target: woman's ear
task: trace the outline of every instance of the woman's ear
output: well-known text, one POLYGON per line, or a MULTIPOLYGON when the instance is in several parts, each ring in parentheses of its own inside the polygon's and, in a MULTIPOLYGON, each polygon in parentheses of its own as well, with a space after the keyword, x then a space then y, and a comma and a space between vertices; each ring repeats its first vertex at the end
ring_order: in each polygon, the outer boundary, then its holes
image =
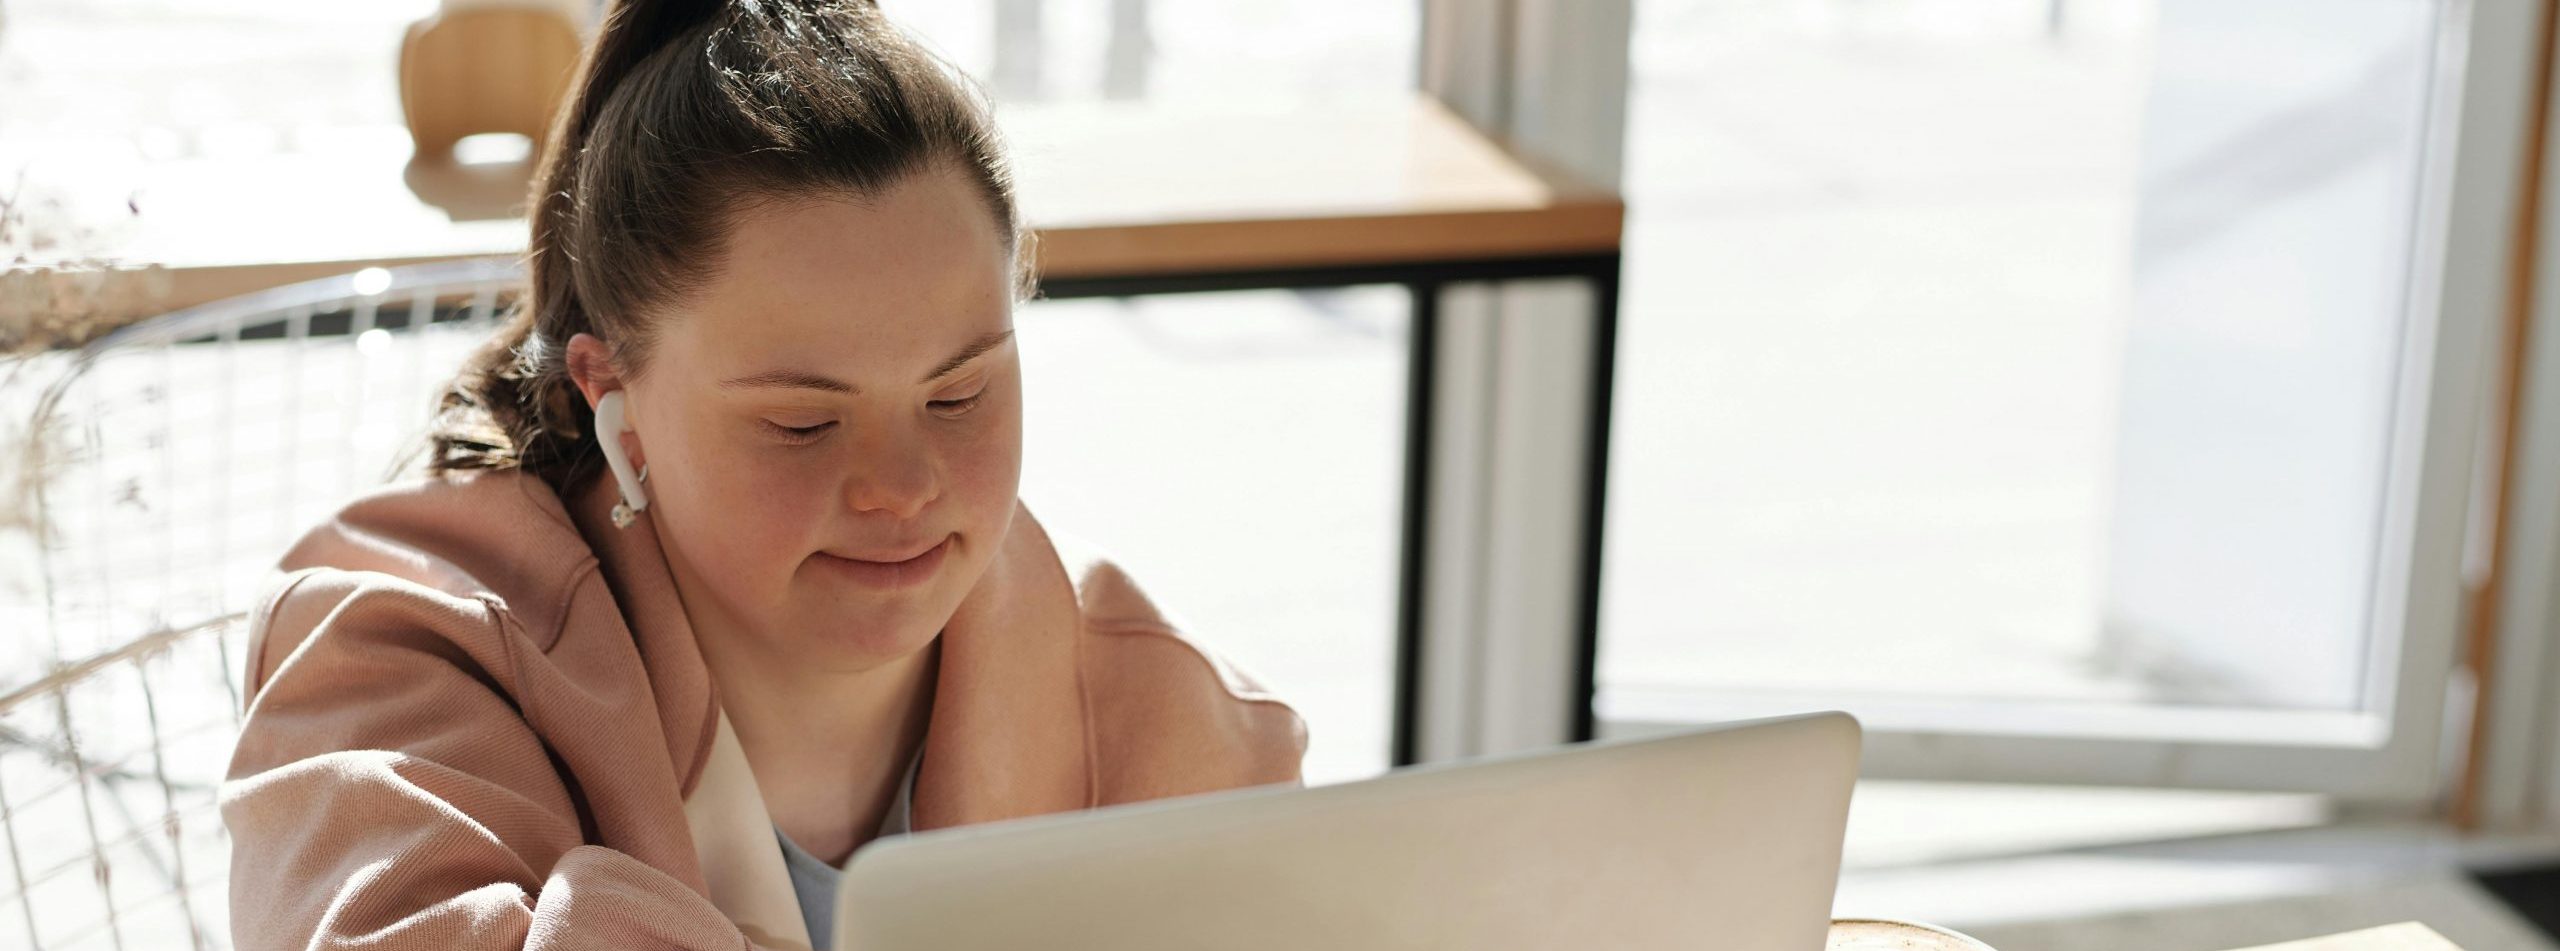
MULTIPOLYGON (((610 346, 593 334, 577 333, 569 340, 564 361, 569 374, 593 411, 606 395, 623 391, 623 384, 618 375, 610 346)), ((645 466, 645 458, 638 446, 636 435, 628 432, 600 432, 598 438, 612 440, 614 446, 622 451, 634 467, 645 466)), ((627 421, 630 417, 626 399, 622 417, 627 421)), ((598 424, 600 431, 605 423, 600 419, 598 424)))
POLYGON ((565 362, 568 373, 592 409, 604 395, 621 387, 610 346, 592 334, 582 332, 573 335, 567 343, 565 362))

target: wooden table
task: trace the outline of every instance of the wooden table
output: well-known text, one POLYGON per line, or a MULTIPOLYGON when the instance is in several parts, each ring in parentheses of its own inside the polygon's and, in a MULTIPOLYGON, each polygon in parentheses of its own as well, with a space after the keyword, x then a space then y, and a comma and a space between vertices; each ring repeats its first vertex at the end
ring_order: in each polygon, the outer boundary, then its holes
MULTIPOLYGON (((1050 294, 1069 296, 1087 284, 1139 285, 1140 294, 1180 277, 1203 286, 1305 285, 1267 275, 1288 271, 1385 269, 1389 277, 1468 265, 1497 265, 1494 275, 1585 271, 1618 253, 1624 207, 1615 196, 1512 154, 1427 97, 1351 107, 1194 110, 1106 103, 1049 105, 1005 110, 998 116, 1014 154, 1024 215, 1040 234, 1039 258, 1050 294)), ((130 320, 288 283, 363 269, 522 252, 527 231, 521 213, 531 163, 410 165, 406 133, 390 125, 307 135, 300 150, 99 168, 97 181, 47 181, 60 192, 134 197, 134 221, 94 223, 130 236, 85 252, 165 274, 149 292, 101 294, 104 319, 130 320)), ((4 279, 27 280, 35 275, 15 269, 4 279)))

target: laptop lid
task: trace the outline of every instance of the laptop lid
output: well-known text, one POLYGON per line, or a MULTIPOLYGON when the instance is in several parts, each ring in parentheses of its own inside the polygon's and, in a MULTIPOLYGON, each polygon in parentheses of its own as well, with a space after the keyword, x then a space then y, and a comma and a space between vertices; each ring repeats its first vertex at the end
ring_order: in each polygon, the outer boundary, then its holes
POLYGON ((846 951, 1003 948, 1221 949, 1394 948, 1718 948, 1724 951, 1819 951, 1827 930, 1859 748, 1859 726, 1843 713, 1728 724, 1674 735, 1400 771, 1366 781, 1308 789, 1266 787, 930 832, 876 842, 853 857, 839 888, 834 947, 846 951))

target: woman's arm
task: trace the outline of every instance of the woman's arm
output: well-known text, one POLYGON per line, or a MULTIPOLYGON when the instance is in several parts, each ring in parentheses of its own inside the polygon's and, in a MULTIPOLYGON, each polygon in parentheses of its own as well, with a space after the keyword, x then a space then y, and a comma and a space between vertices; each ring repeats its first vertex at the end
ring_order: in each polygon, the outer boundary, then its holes
POLYGON ((331 600, 323 620, 256 692, 219 799, 232 840, 231 902, 234 942, 240 949, 551 949, 618 948, 747 949, 751 944, 717 908, 687 885, 627 853, 585 843, 576 805, 547 749, 501 686, 512 681, 511 642, 502 617, 490 604, 396 589, 349 572, 324 581, 296 578, 302 594, 331 600))

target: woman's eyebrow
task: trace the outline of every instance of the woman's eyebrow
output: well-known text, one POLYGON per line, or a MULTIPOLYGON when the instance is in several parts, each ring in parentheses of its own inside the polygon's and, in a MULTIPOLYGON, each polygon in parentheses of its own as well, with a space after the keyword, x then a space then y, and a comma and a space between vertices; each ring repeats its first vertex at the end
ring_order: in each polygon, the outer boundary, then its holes
POLYGON ((1013 330, 1008 330, 987 334, 971 342, 920 380, 920 384, 931 383, 950 374, 971 361, 1000 345, 1013 336, 1013 330))
POLYGON ((858 393, 858 389, 850 384, 821 375, 805 371, 782 369, 771 370, 724 380, 717 384, 723 388, 735 389, 768 387, 812 389, 849 394, 858 393))
MULTIPOLYGON (((768 387, 803 388, 858 395, 861 391, 854 385, 819 374, 801 370, 779 369, 766 371, 720 381, 719 386, 732 389, 768 387)), ((920 380, 920 384, 931 383, 948 375, 1010 339, 1014 331, 1008 330, 988 334, 972 341, 920 380)))

